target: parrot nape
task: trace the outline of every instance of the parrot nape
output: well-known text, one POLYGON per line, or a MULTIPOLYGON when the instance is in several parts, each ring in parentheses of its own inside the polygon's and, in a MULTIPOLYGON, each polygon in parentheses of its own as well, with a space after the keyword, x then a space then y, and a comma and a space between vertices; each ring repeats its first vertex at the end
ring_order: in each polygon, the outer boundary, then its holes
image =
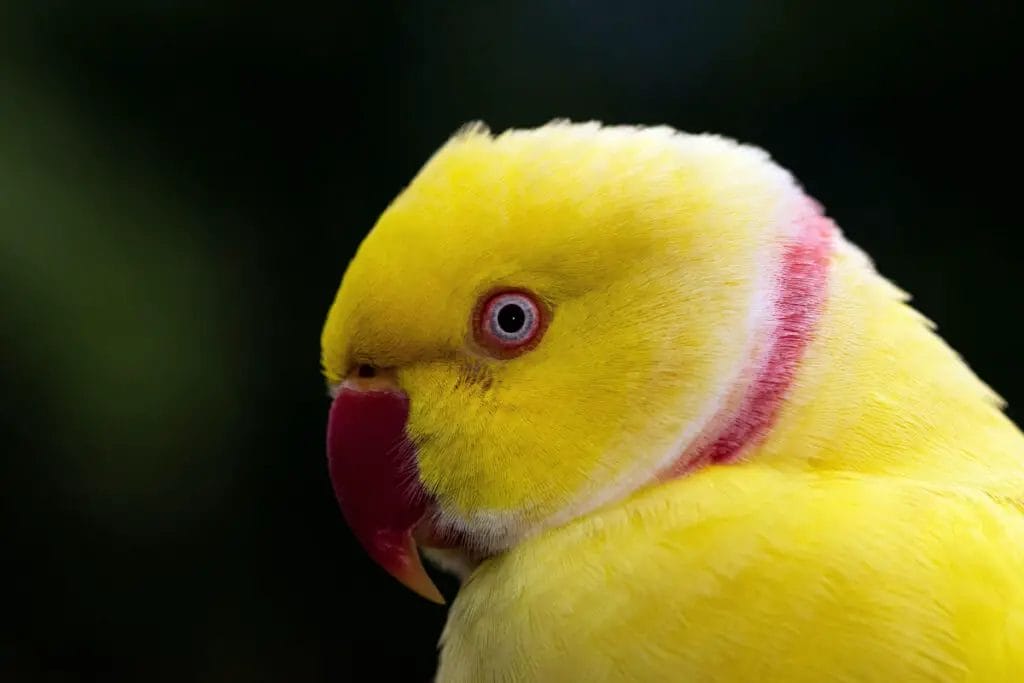
POLYGON ((332 397, 326 437, 329 473, 342 513, 368 555, 402 583, 430 600, 442 602, 417 553, 462 578, 440 642, 438 682, 525 681, 886 681, 1024 682, 1024 437, 1004 413, 1001 399, 960 359, 794 180, 762 150, 715 135, 558 120, 538 128, 493 134, 481 123, 465 126, 441 147, 382 214, 349 263, 322 331, 322 363, 332 397))

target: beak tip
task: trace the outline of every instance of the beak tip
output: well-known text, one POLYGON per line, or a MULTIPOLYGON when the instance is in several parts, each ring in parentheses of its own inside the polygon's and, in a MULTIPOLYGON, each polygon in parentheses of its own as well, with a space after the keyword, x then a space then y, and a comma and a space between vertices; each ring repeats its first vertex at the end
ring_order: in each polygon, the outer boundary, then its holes
POLYGON ((406 551, 401 556, 403 561, 400 569, 390 572, 394 577, 405 586, 430 602, 440 605, 445 605, 446 601, 426 571, 414 541, 410 535, 408 539, 406 551))
POLYGON ((441 606, 446 606, 446 600, 440 592, 431 581, 428 586, 421 591, 416 591, 419 595, 432 603, 441 606))

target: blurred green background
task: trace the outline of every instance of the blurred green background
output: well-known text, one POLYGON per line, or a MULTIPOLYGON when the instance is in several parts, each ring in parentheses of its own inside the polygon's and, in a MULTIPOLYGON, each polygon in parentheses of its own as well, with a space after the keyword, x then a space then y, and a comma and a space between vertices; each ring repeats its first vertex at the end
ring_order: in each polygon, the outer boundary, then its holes
POLYGON ((667 123, 689 131, 716 131, 763 146, 796 174, 854 240, 863 246, 1009 403, 1011 416, 1024 417, 1019 249, 1019 28, 1015 3, 646 2, 294 2, 241 10, 232 2, 24 2, 0 3, 0 338, 6 390, 0 396, 3 549, 14 578, 7 583, 0 662, 2 680, 295 681, 430 680, 444 611, 402 589, 365 559, 342 521, 327 481, 322 444, 327 403, 318 365, 319 328, 348 258, 387 202, 445 138, 466 120, 483 119, 497 130, 565 117, 621 123, 667 123))

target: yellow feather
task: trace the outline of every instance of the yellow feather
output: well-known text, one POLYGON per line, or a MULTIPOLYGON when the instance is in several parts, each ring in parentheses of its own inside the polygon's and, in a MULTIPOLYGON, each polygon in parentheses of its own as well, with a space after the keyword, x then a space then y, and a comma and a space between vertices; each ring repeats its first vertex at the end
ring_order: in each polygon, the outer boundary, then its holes
POLYGON ((637 495, 625 504, 592 515, 528 541, 506 555, 484 563, 464 585, 450 613, 437 680, 446 683, 489 681, 689 681, 733 683, 744 681, 906 683, 946 681, 997 683, 1024 680, 1024 517, 1018 507, 971 488, 845 473, 785 472, 752 464, 714 468, 637 495))
POLYGON ((964 483, 1004 495, 1024 497, 1024 437, 1002 411, 1002 402, 933 331, 922 316, 904 303, 906 296, 875 272, 864 254, 845 242, 834 257, 828 303, 818 331, 804 357, 794 385, 768 441, 754 457, 761 462, 787 468, 838 469, 964 483))

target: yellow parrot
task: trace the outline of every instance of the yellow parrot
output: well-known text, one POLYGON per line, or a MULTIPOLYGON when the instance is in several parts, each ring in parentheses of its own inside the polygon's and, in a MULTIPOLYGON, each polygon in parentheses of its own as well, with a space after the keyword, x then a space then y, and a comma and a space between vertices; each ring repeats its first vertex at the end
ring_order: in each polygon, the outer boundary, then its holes
POLYGON ((463 579, 442 636, 437 681, 644 681, 741 682, 749 681, 1024 682, 1024 436, 1004 414, 1001 399, 976 376, 810 198, 763 150, 721 137, 669 129, 555 121, 538 128, 493 134, 480 123, 464 127, 441 147, 383 213, 349 264, 322 331, 322 362, 332 396, 326 440, 329 472, 344 518, 371 558, 414 591, 441 603, 416 550, 463 579))

